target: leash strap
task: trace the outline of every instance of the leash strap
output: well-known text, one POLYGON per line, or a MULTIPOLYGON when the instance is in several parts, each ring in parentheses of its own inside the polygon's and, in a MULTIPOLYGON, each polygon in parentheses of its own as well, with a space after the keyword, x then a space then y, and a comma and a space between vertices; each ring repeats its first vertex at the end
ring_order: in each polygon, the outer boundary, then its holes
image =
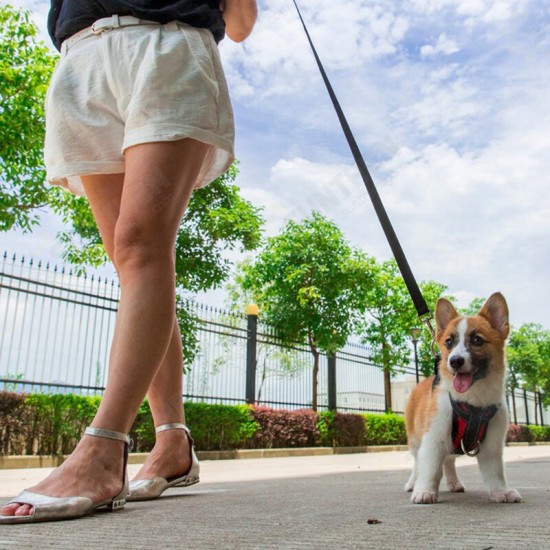
POLYGON ((434 332, 430 322, 432 316, 413 274, 378 192, 349 125, 326 73, 312 41, 296 0, 293 0, 295 6, 328 92, 350 148, 377 215, 406 285, 417 312, 420 320, 428 325, 430 331, 433 337, 434 332))

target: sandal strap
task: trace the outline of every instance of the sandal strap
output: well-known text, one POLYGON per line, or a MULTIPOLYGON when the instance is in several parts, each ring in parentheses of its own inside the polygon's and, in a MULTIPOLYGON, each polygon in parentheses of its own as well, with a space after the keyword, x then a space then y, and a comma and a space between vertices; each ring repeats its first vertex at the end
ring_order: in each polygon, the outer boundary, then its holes
POLYGON ((189 429, 185 424, 181 423, 167 423, 169 424, 164 424, 157 427, 156 426, 155 432, 158 433, 166 430, 175 429, 182 429, 188 433, 189 434, 190 434, 190 430, 189 429))
POLYGON ((90 427, 85 428, 85 435, 88 435, 110 439, 122 441, 130 445, 131 440, 128 434, 125 434, 120 432, 98 428, 90 427))

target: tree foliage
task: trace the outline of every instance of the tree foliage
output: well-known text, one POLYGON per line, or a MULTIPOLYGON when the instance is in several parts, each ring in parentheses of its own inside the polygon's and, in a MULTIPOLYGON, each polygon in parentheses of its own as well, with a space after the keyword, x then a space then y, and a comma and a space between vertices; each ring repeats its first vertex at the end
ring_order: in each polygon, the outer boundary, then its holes
POLYGON ((307 342, 314 357, 312 407, 317 407, 317 380, 320 352, 332 354, 345 345, 352 331, 363 302, 362 293, 357 286, 367 286, 369 274, 362 269, 367 260, 362 253, 350 246, 336 225, 318 213, 313 213, 311 217, 299 223, 290 220, 279 235, 269 238, 255 261, 243 268, 242 287, 255 296, 264 320, 275 327, 278 335, 286 342, 307 342))
MULTIPOLYGON (((0 14, 0 230, 18 228, 29 231, 39 223, 38 208, 48 206, 61 217, 67 228, 57 234, 57 238, 64 246, 63 259, 73 265, 75 274, 84 274, 87 266, 97 267, 109 261, 87 198, 77 196, 59 187, 46 184, 43 162, 44 118, 44 102, 47 88, 57 57, 42 42, 27 10, 17 10, 9 6, 1 6, 0 14)), ((176 244, 176 283, 179 290, 193 292, 220 286, 228 276, 231 263, 225 252, 232 249, 253 250, 259 245, 263 221, 260 210, 242 198, 234 182, 238 172, 234 164, 228 172, 206 187, 194 192, 178 232, 176 244)), ((196 323, 191 310, 185 310, 186 300, 178 299, 178 317, 188 361, 197 350, 196 323)))
MULTIPOLYGON (((371 284, 367 287, 365 296, 366 314, 360 325, 359 330, 363 342, 371 346, 373 353, 373 362, 383 368, 385 376, 386 409, 391 410, 391 390, 390 377, 411 362, 411 328, 419 326, 417 314, 396 262, 392 259, 381 263, 371 261, 365 264, 365 270, 370 270, 370 278, 371 284)), ((430 351, 431 337, 426 327, 423 332, 419 348, 419 370, 426 375, 433 374, 433 358, 430 351)), ((421 283, 420 287, 428 305, 432 312, 438 297, 447 289, 444 285, 431 281, 421 283)))
POLYGON ((510 384, 513 389, 523 386, 527 389, 542 392, 546 404, 550 404, 550 331, 545 329, 539 324, 527 323, 517 329, 513 329, 508 342, 507 351, 510 384))
POLYGON ((43 164, 44 114, 44 102, 47 88, 57 57, 38 37, 39 31, 30 18, 28 10, 17 10, 7 4, 0 7, 0 231, 6 231, 12 228, 19 228, 26 232, 39 222, 35 209, 46 206, 51 200, 52 192, 44 183, 45 175, 43 164))

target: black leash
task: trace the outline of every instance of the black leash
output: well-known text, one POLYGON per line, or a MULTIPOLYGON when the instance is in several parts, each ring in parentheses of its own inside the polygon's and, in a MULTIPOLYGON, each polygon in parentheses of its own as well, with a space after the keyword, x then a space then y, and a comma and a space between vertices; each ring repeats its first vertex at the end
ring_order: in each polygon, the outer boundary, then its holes
POLYGON ((295 6, 327 89, 354 158, 377 215, 415 307, 420 321, 426 324, 433 338, 435 338, 435 333, 431 323, 433 317, 419 288, 381 199, 349 125, 326 73, 313 43, 297 3, 293 0, 295 6))

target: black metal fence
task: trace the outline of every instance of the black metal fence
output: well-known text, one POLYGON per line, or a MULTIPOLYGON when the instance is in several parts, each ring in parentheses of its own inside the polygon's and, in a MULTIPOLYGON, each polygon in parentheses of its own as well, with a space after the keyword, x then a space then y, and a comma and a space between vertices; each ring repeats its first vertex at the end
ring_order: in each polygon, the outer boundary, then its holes
MULTIPOLYGON (((106 381, 110 345, 113 335, 120 290, 117 281, 95 276, 77 276, 69 269, 9 255, 5 252, 0 262, 0 389, 22 392, 101 394, 106 381)), ((187 368, 184 384, 185 400, 232 404, 250 402, 282 408, 309 408, 312 403, 312 375, 313 355, 305 344, 284 345, 278 340, 272 328, 259 321, 254 314, 236 314, 190 301, 199 325, 200 352, 187 368)), ((321 356, 318 387, 318 408, 355 412, 385 412, 383 371, 373 363, 371 349, 360 344, 350 343, 333 357, 321 356)), ((508 397, 512 419, 519 423, 550 424, 550 412, 543 408, 539 396, 530 392, 517 391, 508 397)), ((414 368, 407 364, 392 382, 393 411, 403 411, 408 394, 415 384, 414 368)))

